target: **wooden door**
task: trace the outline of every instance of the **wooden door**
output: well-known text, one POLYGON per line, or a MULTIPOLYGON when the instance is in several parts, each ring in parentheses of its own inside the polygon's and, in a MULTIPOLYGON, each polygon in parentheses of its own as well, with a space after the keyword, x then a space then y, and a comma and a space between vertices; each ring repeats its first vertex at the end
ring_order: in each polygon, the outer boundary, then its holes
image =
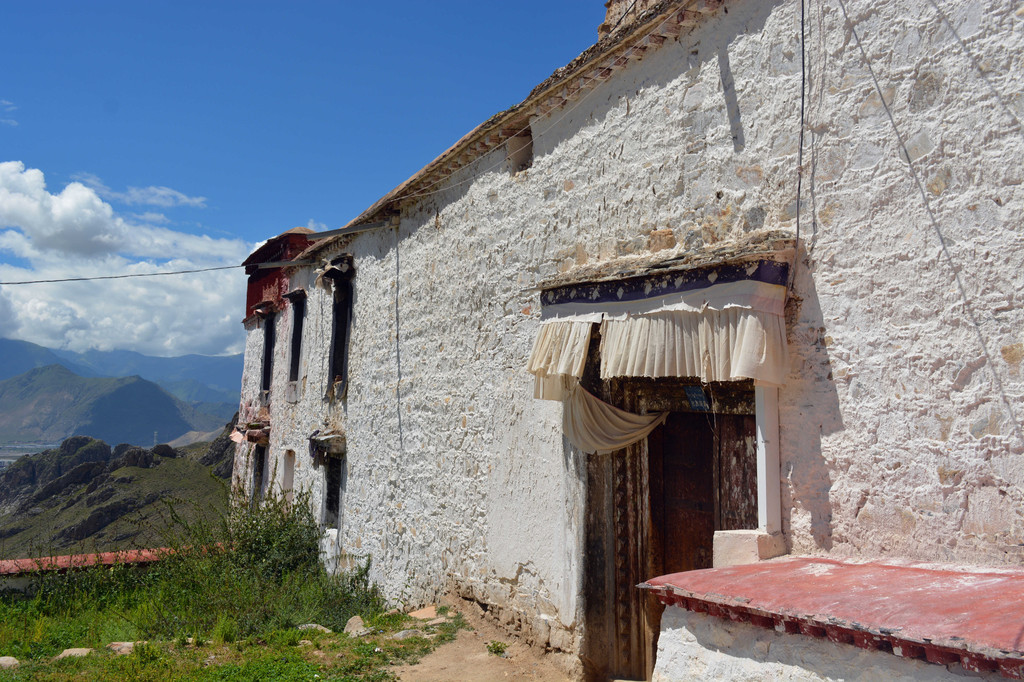
POLYGON ((715 516, 714 455, 715 440, 708 414, 674 412, 649 439, 650 465, 650 483, 654 561, 651 568, 664 574, 711 567, 715 516))
POLYGON ((714 530, 757 527, 755 420, 751 414, 682 411, 690 406, 676 386, 667 386, 664 392, 638 390, 645 385, 636 381, 604 396, 605 400, 637 413, 670 410, 667 421, 643 440, 611 455, 587 457, 586 551, 584 559, 585 633, 581 651, 585 680, 651 679, 662 608, 649 592, 635 588, 639 582, 664 574, 712 567, 714 530))

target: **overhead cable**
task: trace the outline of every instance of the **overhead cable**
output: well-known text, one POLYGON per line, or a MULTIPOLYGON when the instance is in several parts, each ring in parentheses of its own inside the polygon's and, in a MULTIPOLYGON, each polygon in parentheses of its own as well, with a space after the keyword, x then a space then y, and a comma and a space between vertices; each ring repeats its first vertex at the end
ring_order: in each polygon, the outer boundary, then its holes
POLYGON ((239 268, 243 265, 229 265, 198 269, 173 271, 100 276, 34 280, 6 282, 0 282, 0 286, 6 286, 47 283, 57 283, 87 281, 119 279, 162 276, 176 275, 198 273, 239 268))

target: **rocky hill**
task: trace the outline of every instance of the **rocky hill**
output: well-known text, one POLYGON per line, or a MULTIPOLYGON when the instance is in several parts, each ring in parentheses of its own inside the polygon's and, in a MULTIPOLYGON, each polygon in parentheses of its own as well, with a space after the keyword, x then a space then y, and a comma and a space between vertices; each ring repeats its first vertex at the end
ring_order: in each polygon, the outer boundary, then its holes
POLYGON ((86 436, 69 437, 58 448, 24 456, 0 474, 0 559, 161 546, 166 545, 169 520, 167 503, 174 503, 176 513, 189 520, 224 512, 232 464, 233 445, 227 428, 214 442, 177 450, 163 444, 150 449, 122 444, 113 449, 105 442, 86 436))
POLYGON ((204 413, 172 396, 155 384, 137 376, 120 378, 100 377, 80 377, 62 365, 47 365, 0 382, 0 443, 25 442, 55 443, 73 435, 86 434, 113 443, 150 444, 156 439, 167 442, 191 431, 209 431, 223 424, 225 416, 204 413))

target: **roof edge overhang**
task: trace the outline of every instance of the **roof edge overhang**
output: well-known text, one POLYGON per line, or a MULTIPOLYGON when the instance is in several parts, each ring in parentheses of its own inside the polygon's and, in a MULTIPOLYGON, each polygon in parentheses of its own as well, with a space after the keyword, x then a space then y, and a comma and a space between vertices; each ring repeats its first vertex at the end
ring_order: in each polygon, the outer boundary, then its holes
POLYGON ((308 255, 333 246, 336 241, 353 232, 365 223, 380 222, 391 225, 390 218, 398 212, 404 202, 421 196, 453 173, 504 144, 507 140, 528 129, 531 117, 546 115, 572 102, 610 78, 612 74, 696 26, 722 6, 725 0, 664 0, 645 11, 636 20, 597 42, 533 89, 524 101, 493 116, 476 127, 415 174, 382 197, 339 230, 344 234, 316 241, 302 255, 308 255))

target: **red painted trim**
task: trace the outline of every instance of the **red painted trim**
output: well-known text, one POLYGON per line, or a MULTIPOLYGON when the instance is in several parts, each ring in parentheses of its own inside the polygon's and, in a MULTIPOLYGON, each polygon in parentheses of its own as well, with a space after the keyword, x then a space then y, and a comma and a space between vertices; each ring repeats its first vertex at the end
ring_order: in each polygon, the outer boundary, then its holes
POLYGON ((167 548, 131 550, 115 552, 69 555, 24 559, 0 560, 0 576, 15 576, 42 572, 61 571, 99 565, 132 564, 130 565, 151 563, 162 559, 173 551, 167 548))
POLYGON ((959 664, 971 672, 997 672, 1006 677, 1024 680, 1024 571, 1013 569, 968 570, 934 566, 857 563, 800 557, 748 565, 678 573, 653 579, 640 586, 652 591, 663 604, 787 633, 804 635, 943 665, 959 664))

